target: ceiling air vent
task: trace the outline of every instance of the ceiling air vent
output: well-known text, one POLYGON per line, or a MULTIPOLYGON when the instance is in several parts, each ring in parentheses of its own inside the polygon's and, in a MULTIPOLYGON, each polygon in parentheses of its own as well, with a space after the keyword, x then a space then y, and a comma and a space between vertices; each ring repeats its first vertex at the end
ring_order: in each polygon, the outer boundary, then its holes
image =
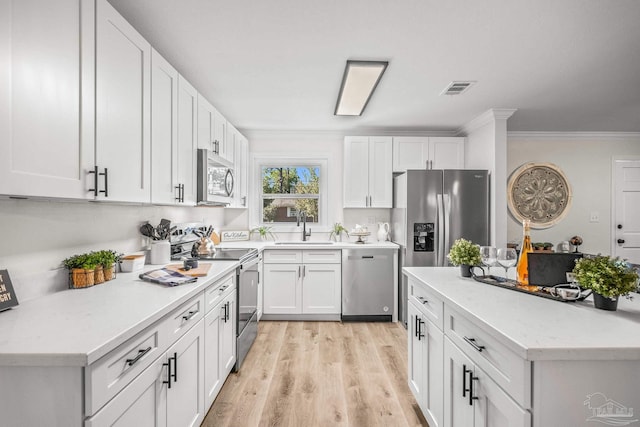
POLYGON ((449 84, 441 94, 444 95, 458 95, 464 92, 471 86, 476 82, 473 81, 454 81, 449 84))

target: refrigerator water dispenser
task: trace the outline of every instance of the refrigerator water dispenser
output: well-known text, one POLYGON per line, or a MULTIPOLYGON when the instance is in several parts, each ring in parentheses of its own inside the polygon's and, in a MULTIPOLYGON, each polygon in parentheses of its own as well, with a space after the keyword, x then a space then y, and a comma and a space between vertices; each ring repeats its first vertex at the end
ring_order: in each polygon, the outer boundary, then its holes
POLYGON ((414 223, 414 252, 434 252, 434 223, 414 223))

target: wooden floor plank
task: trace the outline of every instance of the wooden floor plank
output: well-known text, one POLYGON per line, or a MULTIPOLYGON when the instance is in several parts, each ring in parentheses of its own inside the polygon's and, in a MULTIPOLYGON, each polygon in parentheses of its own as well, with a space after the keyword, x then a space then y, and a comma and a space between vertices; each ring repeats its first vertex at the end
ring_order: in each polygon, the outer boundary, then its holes
POLYGON ((407 385, 407 341, 406 330, 396 323, 286 322, 264 321, 259 324, 258 336, 239 373, 230 375, 206 417, 202 426, 427 426, 407 385))

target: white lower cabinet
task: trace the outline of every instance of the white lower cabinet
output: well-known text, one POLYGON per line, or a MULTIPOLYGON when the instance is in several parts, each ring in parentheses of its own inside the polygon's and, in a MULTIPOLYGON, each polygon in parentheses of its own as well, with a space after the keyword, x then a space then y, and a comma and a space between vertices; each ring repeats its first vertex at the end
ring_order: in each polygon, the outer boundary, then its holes
POLYGON ((85 422, 86 427, 116 426, 123 427, 154 426, 158 427, 169 426, 199 426, 206 413, 204 402, 203 376, 204 364, 204 324, 202 319, 168 349, 164 355, 156 360, 113 399, 92 417, 85 422))
POLYGON ((431 322, 412 300, 408 306, 408 368, 409 386, 430 427, 443 426, 443 349, 444 335, 442 331, 431 322))
POLYGON ((265 252, 264 266, 263 303, 263 310, 265 315, 281 314, 328 315, 341 314, 341 264, 340 251, 330 250, 320 250, 286 251, 274 250, 265 252), (291 259, 302 261, 294 263, 282 262, 291 259))
POLYGON ((236 359, 235 344, 235 325, 233 321, 235 314, 235 286, 226 290, 221 301, 205 315, 205 365, 204 370, 205 378, 204 382, 205 388, 205 407, 210 407, 222 387, 225 379, 233 367, 236 359))
POLYGON ((206 413, 204 402, 204 389, 203 385, 204 373, 204 323, 202 320, 181 338, 167 351, 166 358, 167 403, 166 408, 168 426, 199 426, 203 420, 206 413))
POLYGON ((447 338, 445 338, 444 349, 445 368, 444 377, 444 405, 445 411, 444 426, 453 427, 531 427, 531 416, 530 412, 522 408, 506 393, 481 369, 454 344, 447 338))
POLYGON ((86 420, 85 427, 130 426, 148 426, 162 427, 167 426, 166 395, 166 388, 163 383, 165 368, 165 358, 159 358, 94 416, 86 420))

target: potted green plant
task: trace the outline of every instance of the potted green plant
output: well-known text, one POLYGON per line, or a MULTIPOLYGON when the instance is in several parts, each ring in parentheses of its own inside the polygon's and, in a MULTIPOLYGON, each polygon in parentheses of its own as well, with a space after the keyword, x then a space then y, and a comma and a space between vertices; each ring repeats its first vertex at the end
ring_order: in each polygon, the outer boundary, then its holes
POLYGON ((270 238, 275 241, 276 240, 275 236, 271 231, 272 227, 270 226, 258 226, 250 230, 250 235, 257 233, 263 241, 268 239, 266 238, 270 238))
POLYGON ((337 222, 338 223, 334 223, 331 233, 329 237, 330 241, 332 239, 335 241, 342 241, 342 233, 345 233, 349 238, 349 234, 347 230, 341 223, 337 222))
POLYGON ((468 240, 462 239, 458 239, 453 244, 447 257, 453 265, 461 267, 461 273, 462 277, 471 277, 471 267, 474 266, 480 265, 481 261, 480 250, 479 246, 468 240))
POLYGON ((592 257, 585 257, 577 260, 573 272, 578 283, 584 288, 592 290, 594 295, 594 305, 596 308, 613 311, 617 310, 617 305, 619 296, 624 296, 630 298, 629 293, 637 289, 638 273, 627 264, 623 259, 606 256, 599 255, 592 257))
POLYGON ((116 252, 112 250, 103 250, 96 252, 97 256, 98 256, 100 265, 103 267, 104 279, 106 281, 112 280, 115 276, 115 264, 120 261, 120 255, 116 252))
POLYGON ((95 284, 95 268, 99 263, 98 258, 89 253, 84 253, 86 254, 74 255, 63 260, 63 265, 69 270, 71 275, 70 286, 74 288, 82 288, 92 286, 95 284))

